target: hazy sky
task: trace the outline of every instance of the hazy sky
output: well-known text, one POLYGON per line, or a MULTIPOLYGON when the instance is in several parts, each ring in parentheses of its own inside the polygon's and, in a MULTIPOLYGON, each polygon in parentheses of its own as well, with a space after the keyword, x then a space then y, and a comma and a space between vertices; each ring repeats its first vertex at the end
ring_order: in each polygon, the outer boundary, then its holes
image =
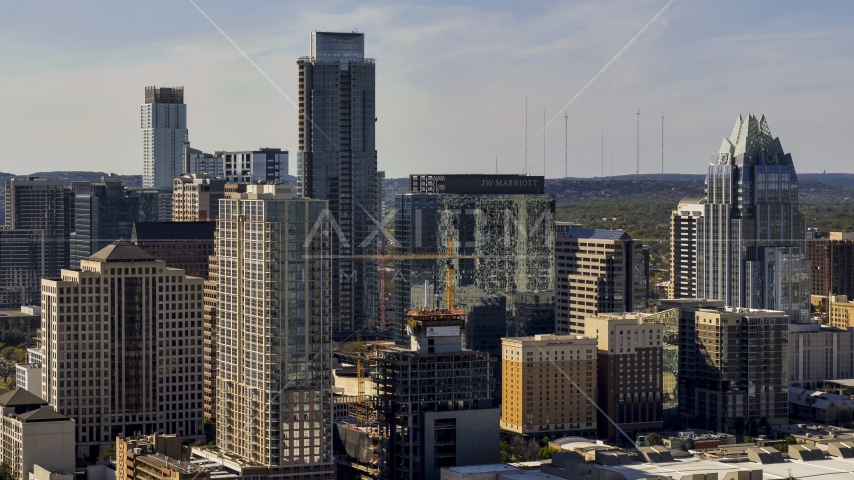
MULTIPOLYGON (((496 154, 500 173, 523 173, 525 160, 525 100, 528 96, 528 172, 543 174, 543 119, 561 115, 545 132, 547 177, 564 176, 564 121, 561 109, 669 0, 443 2, 368 1, 252 2, 196 0, 198 4, 290 98, 297 100, 297 57, 308 54, 311 30, 365 31, 367 55, 377 59, 378 165, 392 178, 414 173, 494 172, 496 154)), ((603 128, 606 176, 611 173, 611 151, 615 174, 635 173, 637 109, 641 108, 640 171, 647 174, 661 170, 661 114, 665 115, 665 172, 704 173, 710 156, 730 132, 738 114, 764 114, 800 172, 854 172, 850 143, 854 112, 854 1, 721 1, 676 0, 569 108, 569 176, 593 176, 594 161, 599 162, 603 128)), ((191 145, 204 151, 248 149, 263 146, 290 149, 292 174, 296 172, 297 109, 273 86, 186 0, 131 2, 24 2, 0 0, 0 171, 22 174, 42 170, 97 170, 140 175, 143 166, 139 112, 145 85, 184 86, 191 145)))

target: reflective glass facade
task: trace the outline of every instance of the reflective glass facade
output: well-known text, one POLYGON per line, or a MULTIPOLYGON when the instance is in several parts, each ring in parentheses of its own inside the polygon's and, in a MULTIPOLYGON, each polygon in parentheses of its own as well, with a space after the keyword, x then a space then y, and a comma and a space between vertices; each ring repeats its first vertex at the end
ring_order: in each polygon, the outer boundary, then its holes
POLYGON ((798 208, 798 181, 790 154, 784 153, 778 138, 772 138, 764 117, 758 118, 751 115, 746 121, 739 117, 731 137, 724 140, 719 153, 714 155, 706 178, 706 200, 704 216, 698 223, 698 293, 699 297, 720 299, 732 307, 779 310, 787 312, 792 323, 809 322, 809 266, 805 254, 805 221, 798 208))

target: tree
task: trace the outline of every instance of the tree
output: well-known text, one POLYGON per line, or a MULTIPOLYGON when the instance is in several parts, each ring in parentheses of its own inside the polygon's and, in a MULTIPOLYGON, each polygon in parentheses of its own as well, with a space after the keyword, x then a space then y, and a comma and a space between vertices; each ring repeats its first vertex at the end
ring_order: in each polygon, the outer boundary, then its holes
POLYGON ((662 445, 663 445, 662 439, 661 438, 658 434, 650 432, 646 436, 647 441, 649 446, 662 445))
POLYGON ((744 418, 739 416, 734 419, 733 426, 737 435, 741 435, 743 433, 745 426, 745 422, 744 418))
POLYGON ((747 435, 746 434, 743 438, 743 442, 741 442, 747 444, 751 443, 754 443, 754 437, 747 435))
POLYGON ((8 463, 4 461, 4 462, 0 463, 0 480, 15 480, 15 476, 13 474, 12 467, 8 463))
POLYGON ((98 456, 98 460, 103 461, 112 460, 116 460, 116 450, 115 445, 109 445, 101 450, 98 456))
POLYGON ((15 364, 9 361, 4 358, 0 359, 0 378, 2 378, 5 384, 9 379, 9 377, 14 377, 16 370, 15 364))
POLYGON ((526 439, 520 436, 514 436, 510 443, 516 461, 534 461, 540 449, 538 442, 533 439, 526 439))
POLYGON ((537 454, 537 460, 545 460, 550 459, 554 453, 558 453, 560 450, 552 448, 548 446, 543 446, 545 447, 541 447, 537 454))
POLYGON ((503 463, 509 463, 513 461, 513 454, 510 445, 507 441, 502 439, 500 442, 500 461, 503 463))
POLYGON ((765 427, 769 425, 768 421, 766 417, 761 417, 758 424, 758 427, 763 428, 761 427, 765 427))
POLYGON ((215 433, 216 427, 215 422, 210 419, 204 419, 204 431, 207 443, 215 443, 216 437, 215 433))
POLYGON ((747 432, 750 437, 754 437, 758 435, 758 428, 757 424, 755 420, 751 418, 748 423, 747 432))

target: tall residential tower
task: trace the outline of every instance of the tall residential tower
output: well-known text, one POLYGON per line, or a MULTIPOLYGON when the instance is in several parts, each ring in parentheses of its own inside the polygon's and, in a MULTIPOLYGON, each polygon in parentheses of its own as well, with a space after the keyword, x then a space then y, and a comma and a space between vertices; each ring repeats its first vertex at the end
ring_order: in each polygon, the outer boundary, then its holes
POLYGON ((145 102, 141 107, 141 127, 143 131, 143 187, 163 189, 171 191, 173 179, 182 174, 184 147, 188 142, 188 135, 183 87, 152 87, 145 87, 145 102))
POLYGON ((376 254, 378 238, 375 234, 378 217, 377 157, 375 141, 376 106, 375 101, 375 61, 364 56, 364 33, 311 32, 311 56, 298 59, 299 83, 299 107, 298 192, 301 197, 328 200, 329 212, 339 227, 332 239, 332 271, 336 272, 333 289, 333 331, 343 333, 372 326, 377 312, 378 293, 375 262, 354 259, 355 255, 376 254))
POLYGON ((739 116, 730 137, 723 140, 719 153, 713 154, 706 181, 706 199, 704 215, 698 226, 698 268, 697 297, 723 300, 727 306, 756 309, 780 310, 785 312, 792 323, 809 323, 809 266, 805 254, 805 221, 798 208, 798 181, 791 155, 783 151, 779 138, 772 137, 764 116, 760 118, 751 115, 745 120, 739 116))

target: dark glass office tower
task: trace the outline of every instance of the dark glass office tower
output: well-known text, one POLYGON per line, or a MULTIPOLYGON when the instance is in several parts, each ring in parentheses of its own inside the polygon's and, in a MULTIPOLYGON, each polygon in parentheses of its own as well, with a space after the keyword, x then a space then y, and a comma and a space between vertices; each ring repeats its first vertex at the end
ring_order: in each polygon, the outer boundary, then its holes
POLYGON ((364 56, 364 33, 311 32, 311 55, 298 59, 299 83, 299 105, 298 194, 304 197, 327 200, 333 223, 333 244, 332 269, 337 276, 333 290, 333 333, 343 335, 358 329, 372 328, 378 315, 377 262, 356 256, 376 254, 379 239, 375 229, 378 218, 377 154, 375 143, 375 61, 364 56))
POLYGON ((750 115, 746 121, 739 116, 730 138, 725 138, 718 153, 713 155, 707 174, 705 213, 698 225, 698 295, 703 298, 723 300, 726 306, 786 311, 792 323, 809 322, 809 266, 805 254, 805 221, 798 208, 798 182, 791 156, 783 151, 779 138, 772 137, 764 116, 760 118, 750 115))
POLYGON ((139 197, 130 195, 125 189, 123 183, 113 173, 98 182, 74 182, 71 187, 75 195, 75 220, 70 239, 70 264, 72 268, 79 268, 80 261, 87 259, 93 254, 121 238, 130 239, 134 222, 139 221, 139 197))

